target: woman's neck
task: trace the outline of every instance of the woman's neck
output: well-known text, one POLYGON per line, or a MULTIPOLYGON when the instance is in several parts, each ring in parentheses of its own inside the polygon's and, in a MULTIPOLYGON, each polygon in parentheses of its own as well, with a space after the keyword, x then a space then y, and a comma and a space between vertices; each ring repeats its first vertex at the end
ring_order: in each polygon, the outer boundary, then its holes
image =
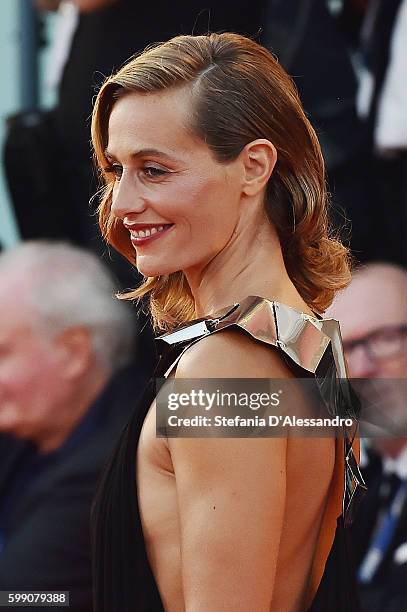
POLYGON ((249 240, 244 236, 235 239, 209 263, 201 270, 190 270, 185 273, 194 298, 197 318, 213 314, 230 305, 240 301, 249 295, 256 295, 267 299, 279 301, 299 310, 312 314, 311 310, 301 297, 287 273, 282 254, 280 243, 274 230, 268 225, 264 232, 258 232, 254 240, 249 240))

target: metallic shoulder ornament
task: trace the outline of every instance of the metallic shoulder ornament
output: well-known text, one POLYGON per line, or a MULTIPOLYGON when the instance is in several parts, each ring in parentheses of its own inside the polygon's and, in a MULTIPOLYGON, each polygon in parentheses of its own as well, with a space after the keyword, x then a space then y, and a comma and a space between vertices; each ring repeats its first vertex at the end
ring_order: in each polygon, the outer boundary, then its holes
POLYGON ((242 301, 222 310, 212 317, 199 319, 193 321, 157 338, 158 348, 166 365, 164 376, 168 376, 183 354, 188 348, 203 338, 229 327, 238 327, 254 339, 274 347, 280 351, 288 364, 295 368, 300 377, 302 369, 304 376, 314 376, 328 413, 332 416, 349 417, 357 424, 348 431, 343 431, 345 450, 345 483, 343 499, 343 515, 346 523, 350 523, 356 508, 366 487, 358 466, 352 447, 360 411, 360 403, 348 380, 343 352, 339 323, 333 319, 323 319, 306 314, 284 304, 256 296, 249 296, 242 301))

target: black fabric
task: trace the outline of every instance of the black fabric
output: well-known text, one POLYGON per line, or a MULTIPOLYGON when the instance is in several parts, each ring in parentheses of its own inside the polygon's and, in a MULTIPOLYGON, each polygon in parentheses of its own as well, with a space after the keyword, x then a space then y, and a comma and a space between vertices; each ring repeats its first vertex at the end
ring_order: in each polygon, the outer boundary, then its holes
POLYGON ((0 556, 5 548, 7 541, 5 535, 8 531, 8 524, 19 504, 21 499, 26 495, 28 490, 48 467, 52 467, 52 457, 39 454, 35 445, 29 443, 15 462, 12 478, 0 497, 0 556))
POLYGON ((351 546, 349 529, 345 528, 342 517, 338 517, 337 526, 334 542, 328 558, 323 576, 316 595, 312 604, 308 612, 360 612, 360 606, 355 576, 355 570, 351 546))
POLYGON ((372 163, 367 128, 356 115, 356 102, 357 80, 352 66, 349 45, 338 23, 327 8, 327 3, 321 0, 271 0, 267 3, 268 15, 264 38, 267 46, 274 52, 282 65, 295 81, 304 107, 319 138, 328 172, 328 182, 332 198, 331 216, 335 226, 340 230, 342 241, 350 244, 357 259, 363 261, 371 259, 375 253, 377 238, 372 239, 370 177, 372 163))
MULTIPOLYGON (((363 612, 400 612, 407 609, 407 559, 400 563, 395 554, 398 548, 407 543, 407 502, 405 501, 401 509, 400 515, 394 535, 381 564, 371 583, 360 587, 361 605, 363 612)), ((380 515, 388 509, 392 501, 399 482, 396 477, 383 474, 381 460, 373 453, 369 451, 369 463, 366 475, 368 491, 360 506, 360 510, 353 527, 353 537, 357 564, 361 563, 371 543, 373 534, 380 515)))
MULTIPOLYGON (((156 395, 154 376, 147 385, 137 408, 119 440, 99 483, 98 490, 93 503, 91 517, 91 531, 93 558, 94 602, 94 612, 159 612, 163 610, 157 587, 148 560, 144 542, 137 497, 135 474, 135 459, 138 442, 145 417, 156 395)), ((162 355, 155 373, 157 378, 163 375, 167 368, 181 351, 183 346, 162 355)))
POLYGON ((268 3, 267 43, 288 73, 292 75, 299 90, 302 102, 318 134, 329 172, 344 164, 362 148, 366 135, 363 125, 356 116, 355 98, 357 89, 357 81, 352 65, 347 42, 324 2, 317 0, 272 0, 268 3))
POLYGON ((376 119, 378 102, 389 63, 391 39, 396 17, 401 4, 401 0, 379 0, 375 17, 373 22, 368 40, 363 41, 362 50, 367 68, 371 71, 374 79, 374 87, 372 99, 369 112, 369 123, 372 130, 376 119))
POLYGON ((356 566, 359 566, 369 545, 371 535, 376 523, 377 515, 385 501, 381 496, 382 484, 381 479, 376 476, 381 473, 382 467, 382 462, 379 456, 375 453, 369 453, 369 463, 362 471, 368 487, 368 491, 361 503, 359 512, 352 527, 352 534, 354 553, 356 566), (373 499, 373 503, 368 502, 373 499))
MULTIPOLYGON (((407 262, 407 242, 405 237, 407 229, 407 206, 407 153, 400 151, 398 155, 389 157, 373 154, 370 163, 367 156, 360 166, 367 166, 368 173, 366 179, 370 193, 368 208, 364 213, 365 228, 370 230, 371 237, 369 247, 370 259, 383 260, 405 266, 407 262)), ((394 27, 402 0, 378 0, 369 4, 368 14, 370 25, 364 33, 360 51, 363 62, 373 78, 373 91, 366 124, 369 135, 369 148, 374 151, 374 132, 377 121, 378 106, 388 68, 390 63, 391 44, 394 27), (369 10, 373 13, 369 17, 369 10)), ((354 201, 359 202, 358 194, 354 193, 354 201)))
MULTIPOLYGON (((99 475, 132 410, 132 404, 139 388, 140 382, 133 365, 115 376, 100 398, 97 419, 81 430, 81 437, 62 454, 56 453, 32 483, 14 499, 13 509, 4 522, 4 549, 0 554, 0 590, 59 590, 70 591, 70 611, 75 612, 90 612, 92 607, 91 564, 89 524, 90 507, 99 475)), ((0 499, 7 495, 15 475, 15 470, 27 448, 27 442, 4 437, 0 441, 0 499)), ((49 611, 51 607, 35 607, 39 610, 49 611)))
POLYGON ((155 581, 147 558, 138 506, 134 466, 138 441, 146 414, 155 396, 154 380, 151 380, 133 417, 123 433, 99 484, 91 515, 91 529, 93 554, 94 612, 159 612, 163 609, 155 581))
MULTIPOLYGON (((4 152, 5 174, 20 233, 24 240, 45 238, 50 239, 68 239, 77 244, 86 244, 89 221, 84 223, 85 211, 80 208, 76 199, 70 191, 72 184, 71 166, 68 158, 64 156, 62 142, 57 132, 54 112, 27 111, 8 118, 4 152)), ((81 180, 76 171, 75 180, 81 180)), ((88 184, 90 178, 85 176, 84 180, 88 184)), ((94 220, 95 229, 96 233, 96 220, 94 220)))
MULTIPOLYGON (((137 410, 122 435, 100 481, 91 514, 91 527, 93 558, 94 600, 94 612, 164 612, 157 586, 150 567, 144 541, 137 497, 135 473, 135 460, 138 443, 145 417, 156 395, 156 378, 161 378, 186 345, 180 344, 170 348, 162 355, 153 379, 146 388, 137 410)), ((348 548, 348 531, 339 518, 335 539, 319 589, 309 612, 358 612, 358 598, 354 580, 352 560, 348 548)))

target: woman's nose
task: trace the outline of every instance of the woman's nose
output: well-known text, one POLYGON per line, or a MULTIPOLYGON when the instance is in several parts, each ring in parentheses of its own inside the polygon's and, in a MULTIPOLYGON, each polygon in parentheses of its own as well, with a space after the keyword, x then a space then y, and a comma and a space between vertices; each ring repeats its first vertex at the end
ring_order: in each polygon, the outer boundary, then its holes
POLYGON ((120 181, 116 183, 113 189, 111 211, 113 215, 123 220, 125 217, 141 213, 146 209, 146 204, 133 181, 123 173, 120 181))

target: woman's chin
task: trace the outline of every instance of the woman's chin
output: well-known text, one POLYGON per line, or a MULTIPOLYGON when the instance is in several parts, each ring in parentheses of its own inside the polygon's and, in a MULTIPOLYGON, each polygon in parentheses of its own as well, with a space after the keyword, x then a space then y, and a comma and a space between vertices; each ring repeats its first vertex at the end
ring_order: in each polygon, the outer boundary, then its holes
POLYGON ((180 270, 177 267, 168 265, 168 262, 164 263, 142 261, 142 258, 137 258, 137 269, 143 276, 147 277, 162 276, 171 274, 180 270))

